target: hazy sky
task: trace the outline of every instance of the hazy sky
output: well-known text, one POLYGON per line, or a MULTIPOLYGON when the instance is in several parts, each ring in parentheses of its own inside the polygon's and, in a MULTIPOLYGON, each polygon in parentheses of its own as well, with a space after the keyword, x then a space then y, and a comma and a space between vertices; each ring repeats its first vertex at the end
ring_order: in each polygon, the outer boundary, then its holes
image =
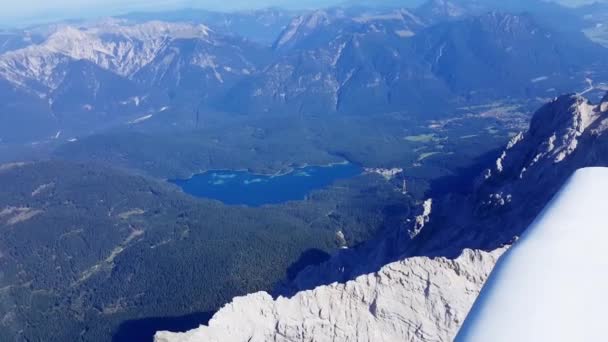
MULTIPOLYGON (((323 6, 345 2, 349 0, 226 0, 222 1, 214 0, 0 0, 0 21, 6 25, 23 24, 46 19, 51 20, 66 18, 100 16, 122 13, 134 10, 157 10, 189 7, 213 9, 228 9, 275 6, 290 7, 302 7, 323 6)), ((554 0, 575 4, 593 1, 591 0, 554 0)), ((425 0, 403 0, 404 5, 417 4, 425 0)))
POLYGON ((39 18, 44 16, 53 17, 66 17, 100 15, 104 15, 133 10, 157 10, 189 7, 215 9, 226 9, 278 6, 286 6, 293 7, 297 4, 301 7, 324 5, 341 2, 340 0, 227 0, 223 1, 213 0, 0 0, 0 19, 12 21, 31 18, 39 18))

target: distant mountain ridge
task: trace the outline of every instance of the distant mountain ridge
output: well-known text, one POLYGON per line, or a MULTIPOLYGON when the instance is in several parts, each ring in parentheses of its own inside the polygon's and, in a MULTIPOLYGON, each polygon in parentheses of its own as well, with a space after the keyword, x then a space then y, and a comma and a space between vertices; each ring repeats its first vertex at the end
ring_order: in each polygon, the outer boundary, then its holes
POLYGON ((280 8, 264 8, 266 9, 247 10, 232 12, 216 12, 198 9, 188 9, 153 13, 141 12, 132 13, 121 16, 119 18, 138 23, 150 21, 184 22, 196 24, 204 24, 212 28, 213 30, 223 34, 241 36, 249 40, 266 45, 271 45, 274 41, 279 33, 284 29, 294 16, 301 14, 302 11, 292 10, 288 10, 280 8))
MULTIPOLYGON (((204 97, 221 89, 239 78, 256 71, 261 57, 264 53, 262 48, 239 38, 222 36, 205 26, 179 23, 153 22, 128 26, 120 22, 112 21, 96 26, 79 28, 71 26, 60 27, 43 42, 0 54, 0 79, 5 81, 16 95, 1 105, 8 107, 4 112, 34 112, 38 117, 32 124, 21 129, 27 134, 29 127, 48 121, 53 123, 47 126, 47 138, 60 130, 73 136, 92 129, 112 125, 116 126, 168 107, 173 93, 179 93, 190 102, 198 103, 204 101, 204 97), (44 109, 34 111, 30 109, 33 103, 44 109), (78 119, 83 113, 87 114, 88 122, 78 119)), ((11 141, 12 124, 18 115, 14 113, 6 119, 5 133, 0 127, 1 139, 11 141)))
POLYGON ((537 22, 537 16, 480 10, 474 2, 435 0, 417 9, 393 8, 334 8, 301 13, 272 10, 224 14, 201 12, 201 18, 181 12, 165 15, 167 21, 149 20, 162 18, 163 14, 139 14, 91 22, 61 24, 10 34, 6 39, 6 50, 0 54, 0 81, 11 95, 0 105, 6 124, 0 128, 1 142, 52 142, 58 134, 67 140, 110 129, 122 128, 144 117, 183 126, 183 117, 172 119, 173 112, 192 113, 202 110, 251 115, 277 114, 298 115, 359 114, 404 112, 421 117, 441 117, 455 108, 507 98, 549 98, 568 89, 584 89, 588 79, 599 84, 607 79, 608 49, 591 42, 581 33, 555 31, 537 22), (246 27, 253 29, 267 26, 269 31, 279 32, 273 44, 260 44, 235 35, 246 27), (31 125, 21 126, 19 117, 33 117, 31 125), (215 29, 201 23, 207 18, 212 25, 215 29))
POLYGON ((9 52, 0 57, 0 71, 5 78, 18 85, 24 85, 29 82, 38 82, 53 90, 61 80, 52 73, 66 57, 72 60, 85 60, 123 77, 132 78, 145 66, 153 62, 156 57, 173 42, 179 40, 196 39, 202 43, 217 44, 222 37, 212 34, 209 28, 203 25, 195 25, 158 22, 149 22, 144 24, 131 26, 119 24, 112 24, 89 28, 79 28, 68 26, 61 28, 50 36, 43 44, 31 46, 25 49, 9 52))
POLYGON ((430 26, 425 25, 422 19, 407 11, 397 11, 390 15, 354 20, 340 11, 334 12, 319 11, 312 14, 295 19, 280 37, 275 45, 282 53, 275 61, 259 73, 245 79, 229 92, 228 98, 238 98, 229 108, 236 111, 327 113, 359 113, 399 111, 405 109, 415 112, 439 112, 458 102, 492 98, 544 96, 574 87, 585 78, 584 74, 589 67, 600 70, 607 50, 587 40, 583 34, 563 34, 542 28, 529 16, 493 12, 430 26))

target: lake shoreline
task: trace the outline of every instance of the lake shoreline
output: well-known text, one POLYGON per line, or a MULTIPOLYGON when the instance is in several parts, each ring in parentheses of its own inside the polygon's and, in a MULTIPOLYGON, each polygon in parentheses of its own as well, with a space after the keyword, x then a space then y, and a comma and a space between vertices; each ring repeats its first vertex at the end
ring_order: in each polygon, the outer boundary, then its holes
POLYGON ((272 178, 285 176, 291 174, 300 169, 304 169, 310 167, 327 168, 342 165, 347 165, 351 164, 363 168, 363 166, 357 163, 348 160, 344 160, 344 161, 325 164, 311 164, 305 163, 301 166, 297 167, 291 166, 286 170, 280 170, 274 173, 262 173, 258 171, 254 172, 247 168, 239 169, 212 169, 202 170, 195 173, 191 173, 189 177, 181 178, 182 177, 174 178, 167 178, 163 180, 172 184, 176 181, 185 181, 192 180, 194 177, 211 173, 232 172, 243 172, 248 173, 255 176, 266 177, 272 178))
POLYGON ((365 169, 359 165, 346 161, 319 166, 304 166, 268 175, 246 171, 222 170, 213 170, 198 174, 188 179, 176 179, 167 181, 187 194, 199 198, 216 200, 228 205, 243 205, 255 207, 280 204, 304 199, 312 192, 330 186, 338 180, 351 178, 365 174, 365 169))

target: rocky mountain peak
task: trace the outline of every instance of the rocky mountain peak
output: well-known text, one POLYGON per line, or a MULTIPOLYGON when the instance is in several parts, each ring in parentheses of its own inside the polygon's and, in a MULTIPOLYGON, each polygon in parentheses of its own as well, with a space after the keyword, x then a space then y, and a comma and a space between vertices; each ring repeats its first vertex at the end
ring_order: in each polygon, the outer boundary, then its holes
POLYGON ((499 11, 492 11, 478 17, 478 20, 486 29, 498 32, 502 32, 514 34, 537 35, 539 28, 531 17, 525 14, 515 14, 499 11))
POLYGON ((68 25, 61 28, 51 34, 47 40, 46 45, 48 46, 52 46, 55 44, 62 44, 73 41, 78 42, 83 40, 87 38, 87 35, 84 29, 80 29, 73 26, 68 25))
POLYGON ((528 131, 516 136, 507 147, 497 161, 494 169, 486 172, 485 179, 491 178, 493 174, 504 174, 512 177, 523 178, 533 169, 543 170, 557 163, 563 162, 577 150, 582 139, 590 133, 592 126, 595 135, 599 134, 597 123, 606 117, 606 105, 604 101, 596 105, 583 96, 570 94, 558 97, 538 110, 533 117, 528 131))
MULTIPOLYGON (((19 78, 30 78, 36 80, 43 79, 44 72, 48 73, 58 65, 63 59, 68 58, 75 60, 86 60, 122 76, 130 76, 152 61, 158 53, 162 49, 170 42, 177 39, 196 39, 209 40, 212 32, 209 28, 203 25, 151 21, 135 25, 121 25, 115 22, 108 22, 97 26, 80 28, 68 25, 57 28, 43 43, 5 54, 0 57, 0 67, 7 65, 6 72, 0 70, 0 74, 8 74, 8 79, 17 83, 26 83, 19 78)), ((47 86, 54 88, 52 82, 46 82, 47 86)))
POLYGON ((336 283, 309 291, 301 292, 290 298, 279 297, 276 301, 267 293, 258 293, 234 299, 214 316, 209 325, 184 333, 158 332, 155 338, 156 342, 197 342, 294 341, 317 341, 322 342, 337 341, 451 341, 498 258, 505 252, 506 248, 501 248, 491 252, 466 250, 456 259, 416 257, 389 264, 376 273, 361 276, 344 284, 336 283))
POLYGON ((297 40, 307 36, 319 28, 327 25, 331 23, 333 19, 341 17, 342 13, 338 11, 330 13, 325 10, 317 10, 294 18, 278 38, 275 43, 275 48, 281 48, 292 44, 297 40))
POLYGON ((318 27, 318 26, 327 24, 330 20, 330 17, 328 13, 324 10, 317 10, 305 16, 304 25, 309 29, 313 29, 318 27))
POLYGON ((423 6, 429 11, 435 15, 438 15, 448 17, 460 17, 466 14, 465 9, 451 1, 447 0, 431 0, 423 6))

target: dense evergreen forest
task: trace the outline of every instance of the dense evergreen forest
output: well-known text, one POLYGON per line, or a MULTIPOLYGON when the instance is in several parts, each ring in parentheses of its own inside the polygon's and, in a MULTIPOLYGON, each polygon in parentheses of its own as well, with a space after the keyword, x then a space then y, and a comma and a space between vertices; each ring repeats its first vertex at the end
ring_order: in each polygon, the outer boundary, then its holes
POLYGON ((0 277, 0 299, 2 315, 0 340, 59 341, 104 340, 117 333, 124 322, 153 317, 169 317, 213 311, 236 295, 263 290, 271 290, 274 284, 308 263, 321 261, 324 254, 336 249, 343 242, 335 235, 341 230, 350 246, 370 237, 387 225, 397 224, 407 216, 413 200, 394 190, 393 185, 376 176, 363 176, 313 194, 309 200, 262 208, 232 207, 217 202, 190 198, 166 183, 109 169, 99 165, 64 162, 44 162, 39 163, 3 165, 0 175, 0 268, 4 271, 0 277))

